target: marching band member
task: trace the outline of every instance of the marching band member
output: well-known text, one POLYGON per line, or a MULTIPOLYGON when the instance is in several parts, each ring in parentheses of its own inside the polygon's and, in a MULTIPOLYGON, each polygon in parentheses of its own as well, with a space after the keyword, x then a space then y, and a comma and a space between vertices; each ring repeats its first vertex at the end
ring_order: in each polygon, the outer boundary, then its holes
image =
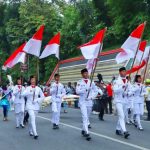
POLYGON ((26 88, 24 92, 23 91, 23 95, 27 97, 26 108, 29 114, 29 121, 30 119, 29 128, 29 132, 30 136, 34 136, 34 139, 37 139, 38 137, 37 131, 36 128, 36 117, 40 108, 40 105, 44 99, 44 95, 41 89, 41 88, 36 85, 37 84, 36 77, 34 76, 30 76, 30 86, 26 88))
POLYGON ((81 134, 85 137, 86 137, 86 140, 91 140, 91 138, 89 134, 88 128, 91 128, 89 120, 89 116, 90 116, 92 110, 93 102, 92 100, 98 95, 98 90, 94 82, 93 81, 90 87, 90 83, 91 81, 89 80, 88 71, 87 69, 83 69, 82 71, 81 69, 81 74, 83 78, 84 79, 82 79, 78 81, 76 89, 76 93, 80 96, 79 101, 79 106, 81 111, 82 117, 83 126, 81 134))
POLYGON ((15 112, 16 120, 16 128, 19 128, 20 125, 23 129, 24 127, 24 122, 23 124, 24 118, 25 104, 25 100, 23 95, 21 94, 23 93, 25 89, 23 85, 22 87, 22 80, 21 78, 17 78, 17 84, 13 89, 13 95, 15 96, 14 103, 15 112))
POLYGON ((64 85, 59 82, 60 80, 60 76, 59 74, 55 74, 54 78, 55 82, 51 85, 50 92, 50 93, 52 97, 52 117, 53 129, 59 129, 59 125, 60 117, 61 108, 62 98, 66 93, 64 86, 64 85))
POLYGON ((144 111, 144 95, 146 94, 146 90, 144 85, 142 83, 142 79, 141 75, 136 75, 135 78, 134 82, 136 83, 133 85, 133 89, 132 89, 134 93, 134 113, 136 121, 136 125, 138 129, 142 131, 143 130, 140 119, 140 116, 143 115, 144 111))
POLYGON ((126 69, 127 68, 123 67, 119 69, 119 73, 121 75, 115 80, 113 84, 114 98, 115 106, 117 111, 118 117, 118 121, 116 129, 116 134, 118 135, 122 135, 122 130, 124 134, 124 138, 128 138, 129 134, 130 135, 127 131, 125 125, 125 121, 126 105, 126 97, 129 86, 126 78, 126 69))

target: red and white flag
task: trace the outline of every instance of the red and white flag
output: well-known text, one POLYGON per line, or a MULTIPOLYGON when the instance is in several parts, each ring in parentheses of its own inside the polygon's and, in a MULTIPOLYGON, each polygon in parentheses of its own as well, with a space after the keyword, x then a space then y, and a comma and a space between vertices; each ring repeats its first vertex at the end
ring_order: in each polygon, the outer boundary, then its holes
POLYGON ((102 48, 101 44, 102 45, 105 32, 106 32, 106 28, 104 29, 99 31, 92 40, 87 43, 84 44, 78 47, 80 48, 83 55, 85 59, 93 59, 98 57, 98 54, 100 50, 100 45, 102 48))
POLYGON ((44 25, 43 24, 33 36, 27 43, 24 48, 24 51, 29 54, 35 55, 35 56, 39 57, 40 53, 40 51, 42 43, 43 33, 44 29, 44 25))
POLYGON ((148 60, 150 56, 149 57, 150 53, 150 46, 147 46, 145 49, 143 57, 144 58, 142 59, 146 61, 146 64, 148 60))
POLYGON ((142 60, 142 58, 144 54, 145 49, 147 42, 148 41, 142 41, 140 44, 139 49, 137 53, 136 60, 139 62, 143 61, 142 60))
POLYGON ((132 32, 128 38, 121 47, 122 51, 122 53, 121 51, 118 55, 117 53, 116 60, 118 64, 130 59, 130 58, 134 58, 136 51, 139 45, 139 43, 141 39, 141 37, 143 33, 145 27, 145 23, 141 24, 132 32))
POLYGON ((96 60, 96 58, 94 59, 89 59, 87 62, 86 67, 90 76, 91 72, 92 73, 94 66, 95 68, 97 58, 96 60))
POLYGON ((2 67, 3 70, 7 70, 7 68, 11 68, 15 66, 17 63, 22 62, 20 63, 25 63, 25 58, 26 54, 23 50, 23 49, 26 44, 25 42, 24 44, 22 44, 19 48, 15 50, 9 58, 5 61, 3 66, 2 67))
POLYGON ((60 33, 57 33, 49 42, 45 47, 45 48, 42 53, 40 57, 40 59, 47 57, 50 55, 55 54, 55 55, 59 60, 59 53, 60 39, 60 33))
POLYGON ((134 67, 127 71, 127 74, 130 74, 135 72, 143 68, 148 62, 150 54, 150 46, 149 46, 147 47, 146 48, 144 52, 143 56, 144 57, 140 59, 142 59, 140 64, 139 65, 133 66, 134 67))

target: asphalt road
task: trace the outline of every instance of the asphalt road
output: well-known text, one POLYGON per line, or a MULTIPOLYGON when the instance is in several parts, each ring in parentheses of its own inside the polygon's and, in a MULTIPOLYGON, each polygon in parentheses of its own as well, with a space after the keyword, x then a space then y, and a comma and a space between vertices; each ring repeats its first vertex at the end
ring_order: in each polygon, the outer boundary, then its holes
POLYGON ((9 112, 9 122, 2 122, 2 113, 0 110, 0 150, 150 150, 150 122, 142 121, 142 126, 143 124, 144 131, 139 131, 133 125, 128 125, 127 128, 131 135, 129 139, 124 139, 123 137, 115 135, 115 128, 117 120, 117 117, 113 115, 105 115, 105 121, 99 121, 97 115, 91 115, 91 122, 92 128, 90 132, 92 139, 91 141, 87 141, 80 135, 82 123, 81 125, 81 117, 80 110, 76 109, 70 108, 67 114, 61 112, 61 122, 59 130, 52 130, 52 124, 50 120, 51 118, 51 112, 47 109, 39 113, 37 120, 37 128, 39 136, 39 140, 35 140, 28 135, 28 126, 24 129, 18 128, 20 129, 15 129, 15 121, 14 112, 9 112))

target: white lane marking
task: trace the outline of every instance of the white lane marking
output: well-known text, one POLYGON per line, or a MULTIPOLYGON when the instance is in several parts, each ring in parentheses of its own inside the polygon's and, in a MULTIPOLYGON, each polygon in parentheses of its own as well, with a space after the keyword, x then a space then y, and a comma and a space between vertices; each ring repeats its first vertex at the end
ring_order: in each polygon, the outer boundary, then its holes
MULTIPOLYGON (((150 150, 150 149, 143 147, 130 143, 126 142, 116 139, 110 137, 102 134, 100 134, 93 132, 89 131, 91 132, 88 132, 96 136, 107 139, 107 140, 111 140, 111 141, 123 144, 128 146, 142 150, 150 150)), ((74 126, 67 124, 61 122, 60 124, 71 128, 77 130, 81 131, 81 129, 75 126, 74 126)), ((51 122, 51 120, 47 118, 41 116, 37 116, 37 117, 51 122)))

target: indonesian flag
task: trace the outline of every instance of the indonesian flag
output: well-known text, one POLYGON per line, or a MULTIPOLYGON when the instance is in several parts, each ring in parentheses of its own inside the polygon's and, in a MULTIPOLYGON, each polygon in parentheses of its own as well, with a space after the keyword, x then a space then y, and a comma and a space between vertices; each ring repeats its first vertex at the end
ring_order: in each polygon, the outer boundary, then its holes
POLYGON ((100 50, 100 46, 102 47, 101 45, 103 41, 104 35, 106 31, 106 27, 105 29, 99 31, 92 40, 87 43, 84 44, 78 47, 80 48, 83 55, 85 59, 93 59, 98 57, 98 54, 100 50))
POLYGON ((135 66, 131 69, 127 71, 127 74, 130 74, 135 72, 143 68, 148 62, 150 54, 150 46, 146 47, 146 48, 144 52, 143 57, 142 59, 141 57, 142 61, 139 65, 135 66))
POLYGON ((39 57, 40 53, 40 51, 42 42, 44 27, 44 26, 43 24, 33 36, 27 43, 24 48, 24 51, 29 54, 35 55, 35 56, 39 57))
POLYGON ((60 33, 57 33, 49 42, 46 46, 42 53, 40 57, 40 59, 47 57, 50 55, 55 54, 55 55, 59 60, 59 53, 60 39, 60 33))
POLYGON ((9 58, 5 61, 3 66, 2 69, 5 70, 8 68, 10 68, 14 67, 17 63, 22 62, 20 63, 25 63, 25 58, 26 54, 23 50, 24 46, 27 44, 25 43, 23 44, 19 47, 19 48, 15 50, 9 58))
POLYGON ((121 47, 122 50, 123 51, 119 53, 116 57, 116 61, 118 64, 130 59, 130 58, 134 58, 136 52, 139 45, 139 43, 141 39, 141 37, 143 33, 145 27, 145 23, 141 24, 132 32, 128 38, 121 47))
POLYGON ((89 59, 87 62, 86 67, 88 71, 89 75, 93 72, 92 71, 96 64, 97 59, 96 58, 94 59, 89 59))
POLYGON ((137 61, 140 62, 142 61, 142 56, 144 55, 144 51, 147 43, 147 41, 142 41, 140 44, 138 52, 136 58, 137 61))

